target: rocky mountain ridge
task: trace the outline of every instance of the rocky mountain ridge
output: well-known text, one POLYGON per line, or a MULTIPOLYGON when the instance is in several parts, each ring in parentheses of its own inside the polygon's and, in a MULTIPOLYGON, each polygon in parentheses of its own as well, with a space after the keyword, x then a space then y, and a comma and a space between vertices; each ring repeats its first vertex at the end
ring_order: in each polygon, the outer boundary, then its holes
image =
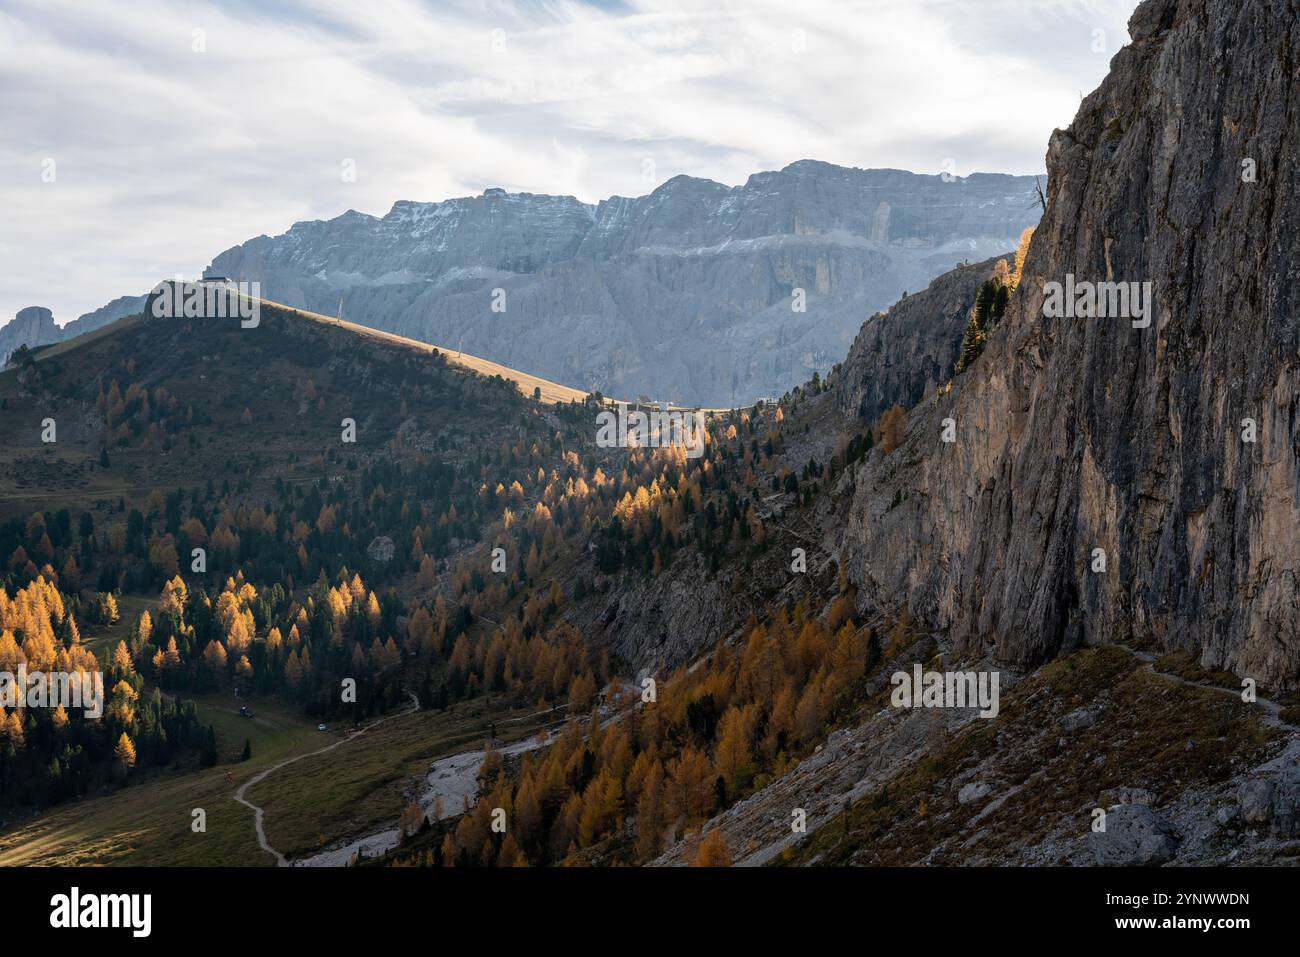
POLYGON ((482 195, 431 203, 400 202, 382 218, 351 211, 333 220, 297 224, 281 237, 259 237, 216 257, 207 272, 260 282, 266 298, 333 315, 340 306, 351 321, 475 354, 579 388, 632 397, 639 394, 708 406, 743 404, 763 395, 778 395, 841 359, 863 319, 958 263, 1013 249, 1021 231, 1037 219, 1034 178, 987 174, 948 179, 893 170, 858 170, 804 160, 777 172, 759 173, 737 188, 679 175, 641 198, 614 197, 591 207, 573 198, 487 190, 482 195))
POLYGON ((140 312, 145 300, 145 296, 124 296, 115 300, 62 326, 57 325, 51 311, 44 307, 32 306, 19 310, 14 319, 0 327, 0 366, 19 347, 25 345, 29 348, 57 343, 100 328, 120 318, 140 312))

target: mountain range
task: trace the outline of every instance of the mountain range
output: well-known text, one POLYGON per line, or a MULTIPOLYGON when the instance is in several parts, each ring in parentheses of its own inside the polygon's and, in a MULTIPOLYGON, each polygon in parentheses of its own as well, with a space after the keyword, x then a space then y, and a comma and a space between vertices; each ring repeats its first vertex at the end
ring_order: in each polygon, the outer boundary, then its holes
MULTIPOLYGON (((672 178, 647 195, 585 204, 572 197, 487 190, 481 195, 435 203, 399 202, 382 218, 350 210, 332 220, 297 223, 284 235, 258 237, 217 255, 205 273, 260 283, 265 298, 320 313, 341 314, 350 321, 523 369, 565 385, 631 399, 640 396, 720 408, 780 394, 841 360, 863 320, 954 266, 1014 249, 1022 231, 1040 216, 1035 177, 1006 175, 928 176, 896 170, 861 170, 802 160, 779 171, 758 173, 737 188, 684 175, 672 178)), ((127 297, 69 324, 60 339, 138 310, 140 297, 127 297)), ((13 350, 24 334, 8 327, 0 331, 0 354, 13 350)))

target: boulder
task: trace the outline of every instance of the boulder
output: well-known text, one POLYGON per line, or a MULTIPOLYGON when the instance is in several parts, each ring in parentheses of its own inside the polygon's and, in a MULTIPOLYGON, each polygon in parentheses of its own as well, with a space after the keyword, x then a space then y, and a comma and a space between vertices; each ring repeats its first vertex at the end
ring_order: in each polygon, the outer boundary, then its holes
POLYGON ((378 536, 367 547, 367 553, 372 560, 383 563, 391 561, 395 552, 395 546, 393 540, 387 536, 378 536))
POLYGON ((958 802, 963 805, 980 800, 987 796, 990 791, 989 785, 982 782, 972 782, 963 786, 958 793, 958 802))
POLYGON ((1169 823, 1158 813, 1146 805, 1118 805, 1107 811, 1105 831, 1088 833, 1086 841, 1098 864, 1104 866, 1155 866, 1170 861, 1177 849, 1177 840, 1169 823))

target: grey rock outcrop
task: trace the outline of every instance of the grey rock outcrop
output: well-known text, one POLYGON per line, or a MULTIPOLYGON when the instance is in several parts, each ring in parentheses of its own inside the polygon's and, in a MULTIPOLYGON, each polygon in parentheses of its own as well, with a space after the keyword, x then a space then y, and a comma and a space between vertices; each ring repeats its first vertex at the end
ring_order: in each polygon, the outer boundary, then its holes
POLYGON ((1249 824, 1267 823, 1273 818, 1273 783, 1266 779, 1249 779, 1239 786, 1237 795, 1239 802, 1242 820, 1249 824))
POLYGON ((1066 715, 1061 722, 1062 729, 1071 733, 1091 727, 1096 723, 1099 713, 1099 709, 1091 708, 1080 708, 1066 715))
POLYGON ((990 788, 988 784, 983 782, 970 782, 962 787, 958 794, 958 803, 964 805, 976 801, 981 800, 990 793, 990 788))
POLYGON ((54 321, 50 309, 38 306, 31 306, 18 310, 14 319, 0 328, 0 366, 4 363, 13 352, 23 345, 32 348, 57 342, 61 340, 61 331, 54 321))
POLYGON ((872 423, 890 406, 898 402, 910 408, 934 392, 937 387, 953 378, 953 368, 959 356, 966 325, 980 285, 990 277, 999 258, 1013 262, 1013 252, 976 264, 960 266, 933 280, 923 291, 909 295, 865 323, 851 348, 834 388, 841 411, 872 423))
POLYGON ((1023 281, 979 361, 955 380, 953 393, 913 410, 906 444, 891 457, 876 453, 860 468, 844 550, 863 605, 888 609, 907 603, 915 614, 975 650, 993 649, 1002 660, 1034 664, 1080 644, 1135 638, 1193 650, 1206 667, 1226 668, 1278 688, 1300 681, 1300 379, 1300 284, 1295 283, 1300 207, 1300 101, 1290 94, 1300 50, 1300 22, 1284 0, 1146 0, 1130 19, 1131 44, 1116 55, 1104 84, 1084 101, 1073 124, 1050 140, 1048 207, 1031 245, 1023 281), (1044 319, 1045 283, 1079 281, 1152 282, 1157 315, 1148 329, 1125 319, 1044 319), (938 442, 941 418, 957 421, 957 443, 938 442), (1106 572, 1092 571, 1094 549, 1105 550, 1106 572), (1247 418, 1257 425, 1256 442, 1242 441, 1247 418))
POLYGON ((761 396, 778 394, 829 368, 844 355, 864 319, 964 260, 978 260, 1014 247, 1022 230, 1037 221, 1033 178, 980 174, 951 181, 894 170, 859 170, 803 160, 780 171, 755 174, 739 188, 679 175, 641 198, 614 197, 591 206, 569 197, 487 190, 483 195, 430 203, 399 202, 382 218, 351 211, 331 220, 297 224, 282 236, 256 238, 217 256, 207 272, 261 283, 266 298, 334 316, 342 302, 344 319, 468 352, 572 386, 626 398, 639 395, 709 406, 745 404, 761 396), (504 290, 503 311, 492 312, 493 290, 504 290), (806 312, 793 309, 797 289, 806 297, 806 312))
POLYGON ((1176 852, 1178 842, 1167 821, 1146 805, 1127 804, 1114 807, 1107 812, 1105 832, 1089 832, 1086 841, 1099 866, 1153 866, 1167 862, 1176 852))
POLYGON ((1242 819, 1246 824, 1270 826, 1279 835, 1289 838, 1300 834, 1300 739, 1293 739, 1283 753, 1258 769, 1258 776, 1248 778, 1238 786, 1236 795, 1242 819))
POLYGON ((389 536, 380 536, 373 539, 367 547, 367 554, 373 560, 380 563, 386 563, 392 560, 395 553, 395 544, 389 536))

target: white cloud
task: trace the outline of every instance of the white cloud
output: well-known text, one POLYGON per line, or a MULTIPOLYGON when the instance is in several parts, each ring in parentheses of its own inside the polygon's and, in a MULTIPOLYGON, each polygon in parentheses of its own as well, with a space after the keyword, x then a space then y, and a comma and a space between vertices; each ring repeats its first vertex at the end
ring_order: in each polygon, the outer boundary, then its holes
POLYGON ((454 2, 299 0, 268 13, 258 2, 11 0, 0 13, 0 263, 0 322, 25 305, 48 305, 61 322, 178 272, 195 274, 219 251, 260 233, 279 234, 298 219, 328 218, 350 208, 383 215, 397 199, 435 200, 496 187, 571 194, 590 202, 612 194, 637 195, 679 172, 739 184, 752 173, 807 158, 863 167, 886 166, 938 172, 950 157, 961 175, 974 171, 1039 172, 1051 128, 1066 125, 1121 43, 1135 0, 723 0, 707 7, 696 0, 627 0, 621 3, 454 2), (56 182, 40 179, 45 158, 56 161, 56 182), (343 160, 355 160, 357 182, 343 182, 343 160), (1097 29, 1105 32, 1106 52, 1092 51, 1097 29), (645 182, 646 160, 653 161, 655 182, 645 182))

